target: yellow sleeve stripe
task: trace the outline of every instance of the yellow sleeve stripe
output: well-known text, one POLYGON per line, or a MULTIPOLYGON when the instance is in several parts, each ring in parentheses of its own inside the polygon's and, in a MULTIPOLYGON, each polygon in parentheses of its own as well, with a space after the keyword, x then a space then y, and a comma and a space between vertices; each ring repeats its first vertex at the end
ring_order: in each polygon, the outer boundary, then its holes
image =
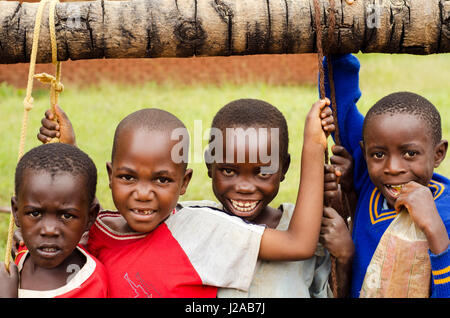
POLYGON ((440 270, 436 270, 432 271, 432 274, 435 276, 444 274, 450 272, 450 266, 448 266, 445 268, 440 270))
POLYGON ((437 285, 446 283, 450 282, 450 276, 442 279, 434 279, 434 284, 437 285))
POLYGON ((29 250, 25 249, 23 250, 22 250, 16 254, 14 261, 15 259, 15 262, 17 258, 22 254, 28 252, 28 251, 29 250))

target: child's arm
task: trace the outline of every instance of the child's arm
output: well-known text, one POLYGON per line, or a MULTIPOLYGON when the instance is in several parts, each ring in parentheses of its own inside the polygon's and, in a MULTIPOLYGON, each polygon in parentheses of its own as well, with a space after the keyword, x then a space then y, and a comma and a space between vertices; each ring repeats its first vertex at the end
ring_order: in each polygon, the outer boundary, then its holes
MULTIPOLYGON (((347 297, 349 292, 351 279, 351 268, 354 252, 354 245, 351 238, 350 231, 344 220, 337 211, 342 211, 346 208, 343 196, 353 193, 353 178, 352 174, 353 168, 352 158, 342 146, 332 146, 333 155, 330 159, 331 165, 326 165, 325 170, 324 201, 328 202, 328 206, 324 208, 324 215, 322 219, 321 235, 319 240, 336 260, 337 296, 340 298, 347 297)), ((349 213, 353 219, 353 206, 351 205, 349 213)), ((355 199, 351 198, 352 202, 355 199)))
POLYGON ((56 114, 55 114, 49 110, 45 111, 45 116, 41 122, 42 125, 38 134, 37 137, 42 143, 47 143, 53 138, 57 137, 61 143, 64 143, 76 146, 75 133, 73 129, 72 125, 68 117, 64 111, 58 106, 55 106, 56 114), (55 115, 56 115, 57 122, 55 122, 55 115))
POLYGON ((306 259, 312 257, 317 246, 319 236, 322 212, 323 211, 324 161, 324 153, 326 146, 326 135, 322 128, 322 125, 330 127, 333 119, 328 108, 323 108, 329 104, 329 100, 320 100, 313 105, 307 116, 304 129, 304 137, 301 164, 301 172, 300 183, 296 205, 287 231, 278 231, 270 228, 266 228, 263 234, 260 245, 259 258, 267 260, 293 260, 306 259))
POLYGON ((416 225, 420 228, 425 235, 428 241, 432 271, 432 276, 433 285, 431 297, 450 297, 450 252, 449 247, 450 241, 448 232, 439 214, 432 194, 428 187, 426 187, 416 182, 412 181, 403 186, 402 190, 395 203, 395 209, 398 211, 405 207, 416 225))
POLYGON ((350 288, 351 276, 351 269, 354 253, 354 245, 349 231, 342 217, 338 214, 336 210, 331 207, 325 207, 322 222, 320 238, 320 241, 323 245, 336 259, 337 296, 337 297, 344 298, 348 296, 350 288))
POLYGON ((339 214, 336 210, 342 210, 344 207, 341 189, 344 188, 338 184, 341 180, 342 176, 349 176, 344 171, 338 170, 332 165, 326 165, 325 183, 324 200, 329 203, 324 209, 319 240, 323 245, 336 259, 337 297, 342 298, 348 296, 351 279, 351 267, 354 254, 354 246, 349 229, 345 223, 344 219, 339 214))
POLYGON ((10 262, 9 271, 6 270, 6 266, 0 266, 0 298, 17 298, 18 296, 19 278, 17 266, 12 262, 10 262))
POLYGON ((354 161, 354 186, 358 194, 362 182, 366 179, 362 175, 367 173, 366 165, 359 142, 362 141, 362 129, 364 117, 358 110, 356 104, 361 96, 359 85, 359 74, 360 64, 357 58, 350 54, 343 54, 341 55, 332 55, 329 61, 326 57, 324 60, 325 82, 326 96, 330 99, 330 86, 328 68, 328 63, 331 61, 333 68, 333 75, 337 108, 337 118, 341 144, 350 154, 354 161))

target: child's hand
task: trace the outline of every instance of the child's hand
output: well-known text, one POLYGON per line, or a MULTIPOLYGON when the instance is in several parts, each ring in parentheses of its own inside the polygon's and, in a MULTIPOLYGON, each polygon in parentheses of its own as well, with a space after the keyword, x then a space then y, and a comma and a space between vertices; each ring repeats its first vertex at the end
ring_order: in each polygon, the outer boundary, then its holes
POLYGON ((16 265, 12 262, 10 262, 9 273, 6 269, 6 265, 0 265, 0 298, 18 298, 19 279, 18 270, 16 265))
POLYGON ((340 172, 339 184, 341 185, 343 191, 347 193, 353 190, 353 159, 352 157, 343 146, 333 145, 331 148, 333 155, 330 159, 330 163, 340 172))
POLYGON ((339 168, 332 165, 325 164, 324 181, 324 205, 332 207, 336 210, 341 211, 339 210, 343 209, 341 187, 339 183, 341 174, 339 168))
MULTIPOLYGON (((326 136, 328 136, 335 131, 334 118, 332 114, 332 111, 330 107, 327 107, 323 108, 320 114, 322 128, 325 132, 326 136)), ((325 100, 327 101, 327 105, 330 105, 330 101, 326 98, 325 100)))
POLYGON ((20 228, 19 228, 15 230, 13 235, 12 248, 11 255, 12 253, 13 258, 15 258, 19 250, 19 248, 24 246, 25 244, 23 240, 22 234, 20 228))
POLYGON ((326 99, 320 100, 313 105, 306 118, 304 133, 304 142, 312 142, 321 145, 325 149, 327 145, 327 135, 334 131, 335 127, 331 109, 328 107, 324 107, 330 105, 330 101, 327 97, 326 99))
POLYGON ((432 193, 429 188, 413 181, 411 181, 403 185, 400 193, 395 202, 395 210, 400 211, 403 207, 406 208, 415 224, 423 231, 427 238, 431 252, 434 254, 440 254, 448 248, 450 241, 444 224, 437 210, 432 193))
POLYGON ((344 264, 349 262, 352 260, 354 252, 354 245, 349 231, 342 217, 337 212, 337 211, 330 207, 324 207, 319 240, 323 245, 339 262, 344 264))
POLYGON ((41 125, 40 131, 37 137, 42 143, 47 143, 53 138, 59 138, 60 142, 76 146, 75 135, 72 125, 70 121, 64 111, 57 105, 55 108, 56 110, 56 114, 49 110, 45 111, 45 117, 41 120, 42 127, 41 125), (57 122, 55 122, 55 114, 56 116, 57 122))

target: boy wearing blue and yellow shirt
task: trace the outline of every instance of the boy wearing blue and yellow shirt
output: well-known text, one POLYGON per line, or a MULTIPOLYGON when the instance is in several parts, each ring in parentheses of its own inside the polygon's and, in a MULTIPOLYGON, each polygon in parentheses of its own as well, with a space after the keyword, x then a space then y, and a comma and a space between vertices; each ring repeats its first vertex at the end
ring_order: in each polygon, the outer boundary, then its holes
MULTIPOLYGON (((398 212, 405 206, 416 225, 425 233, 428 242, 432 273, 430 297, 450 297, 450 254, 449 250, 450 214, 450 180, 443 176, 433 172, 445 158, 449 142, 442 140, 441 118, 438 111, 428 100, 416 94, 405 92, 391 94, 381 99, 370 109, 365 117, 357 110, 356 103, 361 95, 358 82, 360 65, 358 59, 352 55, 336 55, 331 58, 333 69, 341 144, 352 156, 354 161, 353 182, 358 198, 352 230, 352 238, 355 245, 355 252, 352 267, 351 297, 359 297, 366 271, 381 237, 398 212)), ((327 73, 324 79, 328 97, 330 90, 327 73)), ((325 70, 328 62, 324 60, 325 70)))

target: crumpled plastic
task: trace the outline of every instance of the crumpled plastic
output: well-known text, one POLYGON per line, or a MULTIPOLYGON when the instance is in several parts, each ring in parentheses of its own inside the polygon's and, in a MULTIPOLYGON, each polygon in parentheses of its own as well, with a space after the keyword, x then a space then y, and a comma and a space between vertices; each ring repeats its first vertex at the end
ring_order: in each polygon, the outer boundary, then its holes
POLYGON ((360 294, 360 298, 425 298, 429 297, 430 288, 431 266, 428 252, 429 246, 425 235, 417 226, 413 221, 405 208, 394 219, 384 233, 377 247, 370 263, 367 269, 360 294))

